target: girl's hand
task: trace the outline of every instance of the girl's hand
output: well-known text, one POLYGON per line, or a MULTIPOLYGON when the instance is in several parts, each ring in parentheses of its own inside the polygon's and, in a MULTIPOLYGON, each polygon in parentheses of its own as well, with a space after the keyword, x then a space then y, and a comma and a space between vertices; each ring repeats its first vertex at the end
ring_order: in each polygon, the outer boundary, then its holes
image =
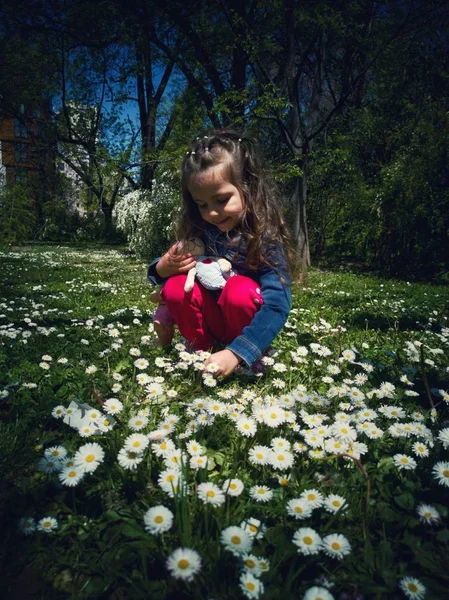
POLYGON ((226 349, 219 352, 212 354, 204 363, 206 367, 209 364, 213 363, 218 366, 218 370, 213 373, 214 377, 220 376, 225 377, 229 376, 232 372, 236 370, 240 363, 242 359, 231 351, 226 349))
POLYGON ((196 265, 196 259, 190 253, 182 254, 177 253, 178 244, 174 244, 162 257, 156 266, 156 271, 160 277, 167 278, 174 275, 186 273, 196 265))

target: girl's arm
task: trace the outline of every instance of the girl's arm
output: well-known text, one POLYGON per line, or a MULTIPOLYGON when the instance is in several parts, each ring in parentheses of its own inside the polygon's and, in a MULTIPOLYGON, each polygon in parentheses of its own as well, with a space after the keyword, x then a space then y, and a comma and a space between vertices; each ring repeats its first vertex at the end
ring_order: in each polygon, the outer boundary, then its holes
POLYGON ((178 243, 176 243, 161 257, 155 260, 149 265, 147 278, 155 285, 163 283, 170 276, 183 273, 187 273, 196 263, 196 259, 190 253, 180 254, 177 253, 178 243))

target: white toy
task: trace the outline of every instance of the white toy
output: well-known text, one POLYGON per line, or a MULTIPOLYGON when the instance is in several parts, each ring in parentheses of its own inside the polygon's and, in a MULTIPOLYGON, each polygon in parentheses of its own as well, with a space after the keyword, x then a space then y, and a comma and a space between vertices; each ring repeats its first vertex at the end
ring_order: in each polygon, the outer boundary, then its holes
POLYGON ((205 255, 205 248, 202 240, 197 238, 180 243, 179 251, 185 253, 189 252, 197 258, 196 266, 187 273, 187 277, 184 288, 184 292, 189 292, 193 289, 195 278, 208 290, 215 290, 222 289, 229 278, 235 275, 231 264, 227 259, 208 256, 205 255))

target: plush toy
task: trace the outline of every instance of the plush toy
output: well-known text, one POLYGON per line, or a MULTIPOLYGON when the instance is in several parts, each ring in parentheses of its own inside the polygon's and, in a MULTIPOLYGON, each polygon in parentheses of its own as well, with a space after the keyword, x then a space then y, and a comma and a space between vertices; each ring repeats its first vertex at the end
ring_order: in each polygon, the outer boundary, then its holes
POLYGON ((206 257, 204 244, 200 238, 196 238, 181 243, 181 252, 188 252, 197 257, 196 266, 187 273, 187 277, 184 288, 185 292, 189 292, 193 289, 195 278, 208 290, 218 290, 223 288, 229 278, 235 275, 231 264, 227 259, 208 256, 206 257))

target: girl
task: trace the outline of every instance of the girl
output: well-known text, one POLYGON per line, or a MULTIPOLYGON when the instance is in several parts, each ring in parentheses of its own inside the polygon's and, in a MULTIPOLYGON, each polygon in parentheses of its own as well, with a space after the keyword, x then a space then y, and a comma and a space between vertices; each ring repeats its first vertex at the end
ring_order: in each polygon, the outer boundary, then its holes
POLYGON ((218 367, 215 376, 228 376, 244 361, 250 366, 263 355, 286 321, 290 309, 291 297, 289 269, 286 253, 287 233, 282 217, 277 196, 265 173, 257 147, 251 139, 229 131, 212 131, 193 142, 182 163, 182 211, 178 234, 181 239, 202 238, 208 254, 227 258, 239 274, 229 279, 218 297, 196 282, 191 293, 184 293, 186 274, 195 264, 195 258, 188 254, 177 254, 176 244, 149 266, 148 277, 153 284, 164 283, 161 296, 181 333, 197 350, 216 349, 218 343, 224 342, 227 346, 224 350, 213 352, 204 364, 215 363, 218 367))

